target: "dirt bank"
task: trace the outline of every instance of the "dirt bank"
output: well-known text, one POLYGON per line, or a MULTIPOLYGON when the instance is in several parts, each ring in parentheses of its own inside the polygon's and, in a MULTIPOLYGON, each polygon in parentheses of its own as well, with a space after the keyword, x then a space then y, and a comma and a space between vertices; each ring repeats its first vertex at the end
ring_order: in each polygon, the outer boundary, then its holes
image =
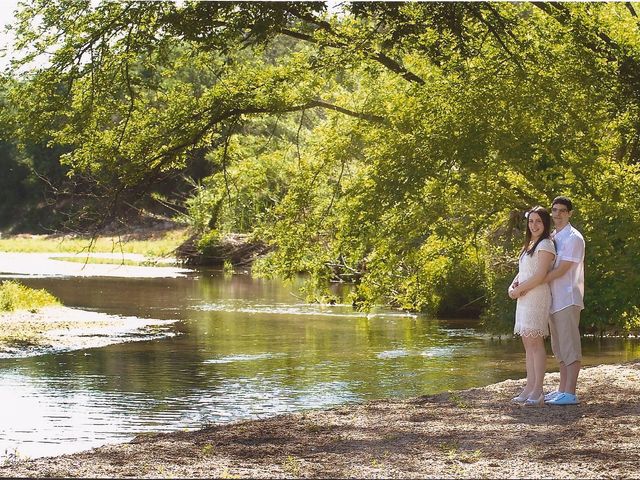
MULTIPOLYGON (((637 419, 640 414, 640 360, 626 365, 605 365, 583 369, 580 380, 581 406, 528 408, 511 404, 509 400, 523 384, 522 380, 510 380, 486 387, 405 400, 386 400, 328 410, 280 416, 270 419, 209 427, 198 431, 140 436, 126 444, 101 447, 84 453, 16 462, 0 467, 0 477, 100 477, 104 478, 155 477, 291 478, 300 477, 331 478, 620 478, 640 478, 640 426, 637 419)), ((546 384, 550 390, 558 384, 558 374, 548 374, 546 384)))

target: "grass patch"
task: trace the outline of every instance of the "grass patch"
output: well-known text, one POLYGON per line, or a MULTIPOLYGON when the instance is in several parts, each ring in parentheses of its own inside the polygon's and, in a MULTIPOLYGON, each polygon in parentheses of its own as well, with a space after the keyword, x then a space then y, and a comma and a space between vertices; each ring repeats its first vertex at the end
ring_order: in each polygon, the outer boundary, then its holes
POLYGON ((219 478, 224 479, 237 479, 242 477, 238 475, 231 474, 227 468, 225 468, 222 473, 221 473, 219 478))
POLYGON ((288 455, 282 465, 283 470, 287 473, 295 477, 299 477, 301 474, 301 468, 300 461, 296 458, 290 455, 288 455))
POLYGON ((453 404, 459 408, 464 409, 469 408, 469 404, 457 393, 453 392, 449 394, 449 401, 453 404))
POLYGON ((80 253, 89 252, 112 253, 132 253, 141 254, 150 257, 165 257, 172 256, 175 249, 187 239, 189 234, 187 229, 177 229, 157 233, 156 235, 143 239, 136 238, 127 235, 110 237, 99 237, 93 240, 86 237, 31 235, 17 235, 4 238, 0 238, 0 251, 20 253, 80 253))
MULTIPOLYGON (((18 310, 27 310, 35 313, 40 308, 48 306, 61 306, 60 301, 44 289, 31 289, 15 281, 8 280, 0 283, 0 313, 12 312, 18 310)), ((42 324, 26 322, 16 323, 10 321, 0 323, 0 352, 5 346, 23 348, 39 345, 42 334, 45 328, 42 324)))
POLYGON ((482 457, 482 451, 478 449, 474 450, 465 450, 461 449, 457 441, 445 442, 440 444, 439 446, 442 452, 447 455, 448 460, 464 463, 474 463, 479 461, 482 457))
POLYGON ((40 307, 61 305, 59 300, 44 289, 31 289, 15 281, 3 281, 0 285, 0 312, 8 312, 18 310, 22 310, 37 311, 40 307))

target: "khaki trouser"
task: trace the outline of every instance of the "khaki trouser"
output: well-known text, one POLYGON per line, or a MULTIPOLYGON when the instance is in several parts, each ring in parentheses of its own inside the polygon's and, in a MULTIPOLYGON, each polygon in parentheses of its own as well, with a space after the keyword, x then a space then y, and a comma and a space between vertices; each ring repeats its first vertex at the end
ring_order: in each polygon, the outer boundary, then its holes
POLYGON ((579 326, 581 307, 573 305, 552 314, 550 320, 551 346, 554 355, 559 362, 569 365, 582 359, 581 344, 579 326))

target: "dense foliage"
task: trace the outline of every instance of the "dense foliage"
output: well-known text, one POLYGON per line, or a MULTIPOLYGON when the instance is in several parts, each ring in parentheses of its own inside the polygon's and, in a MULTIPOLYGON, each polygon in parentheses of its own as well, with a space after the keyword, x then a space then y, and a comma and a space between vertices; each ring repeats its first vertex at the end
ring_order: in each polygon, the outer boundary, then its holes
POLYGON ((3 123, 22 144, 43 142, 61 149, 60 161, 100 203, 87 203, 94 222, 116 217, 124 206, 171 196, 162 186, 200 161, 207 167, 181 186, 193 188, 182 214, 205 239, 227 232, 250 233, 276 246, 255 271, 287 276, 310 272, 309 296, 326 300, 331 279, 355 283, 350 301, 363 308, 382 302, 409 309, 453 316, 484 313, 485 323, 497 331, 512 323, 513 303, 506 296, 506 286, 516 272, 515 255, 522 240, 522 213, 534 204, 547 205, 558 193, 573 197, 577 209, 572 220, 587 240, 586 328, 638 329, 640 182, 640 27, 633 3, 488 3, 346 2, 338 13, 317 2, 105 2, 93 7, 81 0, 33 0, 22 8, 16 31, 25 62, 48 51, 48 66, 31 69, 7 83, 3 123))

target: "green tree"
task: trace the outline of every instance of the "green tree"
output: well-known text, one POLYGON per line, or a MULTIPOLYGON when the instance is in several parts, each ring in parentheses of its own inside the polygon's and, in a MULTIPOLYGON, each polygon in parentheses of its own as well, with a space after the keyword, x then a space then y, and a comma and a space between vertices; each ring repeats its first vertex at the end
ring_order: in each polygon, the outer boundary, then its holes
POLYGON ((310 271, 318 288, 330 280, 354 281, 353 302, 363 307, 379 302, 451 316, 484 309, 486 323, 497 330, 510 324, 512 304, 504 300, 504 285, 516 272, 515 258, 522 232, 521 212, 536 204, 547 205, 557 193, 574 197, 578 211, 575 219, 588 241, 586 325, 632 328, 636 320, 638 201, 638 107, 640 42, 637 16, 633 4, 346 2, 342 14, 328 13, 323 2, 185 2, 111 2, 92 7, 86 0, 33 1, 22 10, 16 32, 26 53, 52 52, 50 66, 31 73, 11 90, 20 136, 48 137, 67 151, 60 160, 75 174, 92 182, 92 193, 109 200, 108 215, 115 216, 120 205, 142 201, 169 175, 182 173, 197 154, 211 163, 210 177, 203 178, 188 208, 200 229, 254 232, 277 247, 260 269, 287 276, 310 271))

